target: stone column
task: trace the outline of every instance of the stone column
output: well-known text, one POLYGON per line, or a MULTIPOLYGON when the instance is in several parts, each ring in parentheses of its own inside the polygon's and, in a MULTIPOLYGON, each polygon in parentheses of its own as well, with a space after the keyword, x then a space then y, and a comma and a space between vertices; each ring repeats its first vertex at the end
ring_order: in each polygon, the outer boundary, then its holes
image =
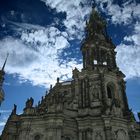
POLYGON ((90 106, 90 102, 89 91, 89 79, 85 79, 85 88, 84 86, 85 90, 85 106, 88 107, 90 106))
POLYGON ((135 140, 136 136, 135 131, 130 131, 129 134, 130 140, 135 140))
POLYGON ((92 140, 92 130, 90 129, 86 129, 88 130, 80 130, 79 133, 79 139, 77 140, 92 140))
POLYGON ((25 130, 21 130, 19 134, 19 138, 17 139, 22 140, 28 140, 28 135, 26 131, 25 130))
MULTIPOLYGON (((78 97, 78 107, 80 107, 81 109, 82 105, 82 96, 81 94, 82 90, 82 86, 81 88, 82 84, 82 81, 80 80, 78 80, 78 94, 79 92, 78 97)), ((76 94, 77 94, 77 93, 76 92, 76 94)))
POLYGON ((112 140, 112 129, 110 125, 111 118, 104 117, 103 120, 104 118, 104 124, 105 126, 104 127, 106 140, 112 140))
POLYGON ((92 140, 92 129, 88 129, 87 132, 87 140, 92 140))
POLYGON ((81 53, 83 54, 83 67, 85 70, 86 66, 86 63, 85 52, 81 53))
POLYGON ((8 139, 6 140, 12 140, 13 138, 12 134, 10 133, 8 133, 8 139))
POLYGON ((105 126, 105 132, 106 140, 112 140, 112 138, 111 127, 109 126, 105 126))
POLYGON ((107 107, 106 102, 106 97, 105 84, 104 74, 102 73, 100 73, 101 84, 100 82, 101 90, 102 102, 103 106, 102 109, 102 113, 105 114, 107 108, 105 107, 107 107))
POLYGON ((79 130, 79 139, 77 140, 82 140, 82 132, 83 131, 79 130))
POLYGON ((81 83, 81 99, 82 103, 82 107, 83 109, 85 105, 84 102, 84 96, 85 98, 84 93, 84 80, 82 78, 81 83))
POLYGON ((86 131, 83 131, 82 134, 82 140, 87 140, 86 137, 86 131))
POLYGON ((56 138, 57 140, 61 140, 61 136, 62 136, 61 132, 61 128, 57 128, 59 129, 56 129, 56 138))

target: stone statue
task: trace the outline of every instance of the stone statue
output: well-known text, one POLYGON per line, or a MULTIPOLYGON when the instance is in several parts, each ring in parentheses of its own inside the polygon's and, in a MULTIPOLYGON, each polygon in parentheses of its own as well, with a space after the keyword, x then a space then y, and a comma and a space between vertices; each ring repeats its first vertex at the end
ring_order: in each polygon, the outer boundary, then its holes
POLYGON ((131 108, 129 112, 130 120, 131 121, 135 121, 135 117, 132 111, 132 110, 131 108))
POLYGON ((27 99, 26 104, 26 108, 32 108, 34 101, 32 97, 29 99, 27 99))
POLYGON ((140 122, 140 112, 138 112, 138 117, 140 122))
POLYGON ((121 100, 117 99, 112 100, 114 101, 115 107, 118 107, 119 109, 120 105, 120 101, 121 100))
POLYGON ((57 77, 57 83, 59 83, 59 77, 57 77))
POLYGON ((40 100, 39 102, 38 100, 38 107, 41 103, 40 100))
POLYGON ((90 92, 92 100, 95 100, 99 99, 100 90, 98 85, 94 85, 90 86, 90 92))
POLYGON ((116 107, 115 104, 113 104, 110 110, 110 114, 114 115, 118 117, 122 117, 122 111, 120 107, 116 107))
POLYGON ((73 78, 77 78, 78 76, 78 72, 79 72, 77 68, 75 66, 75 69, 73 71, 73 78))
POLYGON ((14 104, 14 107, 12 111, 12 115, 15 115, 16 113, 17 107, 18 106, 14 104))
POLYGON ((122 110, 120 104, 120 100, 118 99, 113 99, 111 103, 111 106, 109 108, 110 112, 109 110, 110 114, 114 115, 112 114, 116 115, 114 116, 122 117, 122 110))

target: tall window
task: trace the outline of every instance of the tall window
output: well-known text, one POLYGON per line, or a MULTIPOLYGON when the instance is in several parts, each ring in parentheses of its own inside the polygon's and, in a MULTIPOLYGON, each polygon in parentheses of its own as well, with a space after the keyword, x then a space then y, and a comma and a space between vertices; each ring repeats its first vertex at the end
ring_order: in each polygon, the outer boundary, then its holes
POLYGON ((112 97, 113 99, 113 97, 115 93, 114 94, 115 90, 114 92, 115 87, 113 83, 109 83, 108 85, 107 83, 107 97, 111 99, 112 97))
POLYGON ((40 140, 40 135, 36 135, 34 138, 34 140, 40 140))
POLYGON ((110 87, 108 85, 107 88, 107 92, 108 98, 112 98, 112 92, 110 87))

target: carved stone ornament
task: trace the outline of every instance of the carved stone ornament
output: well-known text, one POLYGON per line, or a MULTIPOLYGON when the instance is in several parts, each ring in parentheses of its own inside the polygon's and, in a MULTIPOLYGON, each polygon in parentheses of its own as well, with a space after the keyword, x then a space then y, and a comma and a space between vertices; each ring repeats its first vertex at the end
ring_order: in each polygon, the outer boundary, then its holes
POLYGON ((92 101, 97 100, 99 100, 100 96, 100 86, 97 84, 93 84, 95 85, 90 85, 90 91, 91 99, 92 101))
POLYGON ((32 108, 33 106, 34 101, 32 97, 29 99, 27 99, 26 104, 26 108, 32 108))
POLYGON ((95 135, 95 140, 102 140, 103 139, 102 135, 100 131, 97 131, 95 135))

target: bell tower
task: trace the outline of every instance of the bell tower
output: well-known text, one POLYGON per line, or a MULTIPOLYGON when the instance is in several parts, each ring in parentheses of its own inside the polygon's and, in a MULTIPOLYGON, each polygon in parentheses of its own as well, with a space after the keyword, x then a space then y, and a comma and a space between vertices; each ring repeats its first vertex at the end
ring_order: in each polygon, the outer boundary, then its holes
POLYGON ((88 22, 86 22, 86 37, 84 41, 83 42, 81 49, 83 56, 83 68, 86 69, 93 69, 97 67, 107 67, 114 70, 117 68, 115 58, 115 54, 116 54, 114 50, 115 48, 114 44, 111 41, 111 40, 107 34, 106 29, 106 23, 100 16, 97 11, 94 10, 96 9, 93 9, 88 22))
POLYGON ((83 68, 81 72, 77 72, 77 70, 74 70, 74 81, 77 81, 78 89, 79 87, 78 94, 78 114, 79 136, 79 140, 86 140, 84 139, 91 140, 93 136, 95 139, 106 140, 112 140, 115 138, 118 140, 129 140, 129 134, 132 131, 128 129, 128 122, 134 122, 134 116, 131 110, 129 110, 127 98, 125 88, 126 90, 124 78, 126 76, 120 71, 116 64, 116 57, 115 46, 112 41, 109 37, 107 33, 106 27, 106 23, 95 9, 93 9, 88 22, 86 22, 86 33, 85 38, 82 43, 81 50, 83 57, 83 68), (94 123, 95 128, 92 127, 94 123), (83 122, 86 120, 87 123, 83 122), (83 126, 84 123, 84 128, 83 126))
POLYGON ((126 116, 130 113, 129 110, 127 99, 125 91, 125 83, 124 79, 125 75, 120 71, 116 64, 116 57, 115 46, 110 38, 107 33, 106 25, 107 25, 105 21, 99 14, 95 9, 93 9, 88 22, 86 22, 86 36, 82 44, 81 49, 83 57, 83 67, 81 76, 79 78, 81 83, 80 84, 80 94, 82 94, 80 98, 80 106, 88 107, 90 106, 94 110, 96 107, 101 109, 101 112, 107 115, 111 114, 116 116, 117 115, 121 117, 126 116))

